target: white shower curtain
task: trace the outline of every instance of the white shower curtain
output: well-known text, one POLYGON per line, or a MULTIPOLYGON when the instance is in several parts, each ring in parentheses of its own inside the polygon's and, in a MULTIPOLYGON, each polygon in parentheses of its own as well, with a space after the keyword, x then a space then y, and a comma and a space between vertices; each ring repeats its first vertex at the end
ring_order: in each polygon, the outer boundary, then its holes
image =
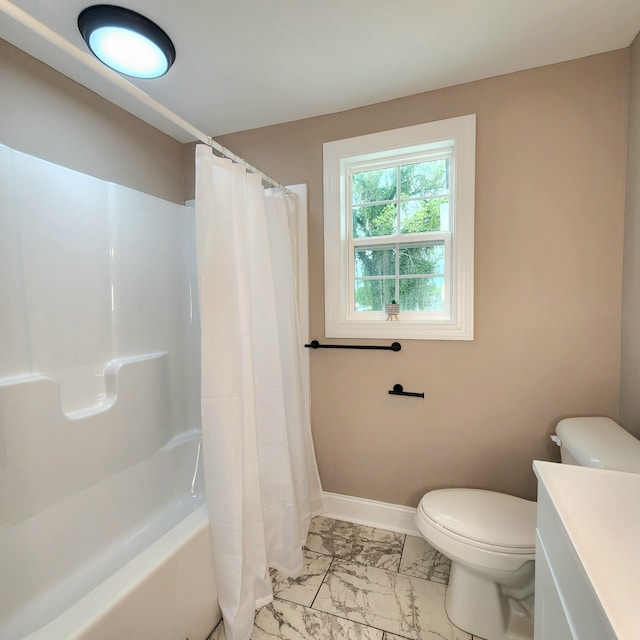
POLYGON ((228 640, 248 640, 252 632, 255 609, 273 600, 268 566, 293 576, 303 568, 302 550, 311 517, 322 510, 322 497, 311 437, 306 380, 302 367, 302 344, 298 321, 291 238, 288 227, 289 208, 296 205, 296 196, 263 190, 260 178, 228 160, 215 157, 207 145, 196 146, 196 205, 198 276, 201 318, 202 390, 202 421, 205 481, 213 547, 215 577, 228 640))

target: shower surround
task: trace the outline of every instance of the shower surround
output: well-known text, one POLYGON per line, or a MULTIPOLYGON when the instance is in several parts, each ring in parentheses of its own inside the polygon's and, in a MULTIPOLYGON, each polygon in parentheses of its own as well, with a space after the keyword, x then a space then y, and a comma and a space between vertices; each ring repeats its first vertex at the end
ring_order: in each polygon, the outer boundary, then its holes
POLYGON ((200 457, 199 376, 199 329, 196 292, 194 210, 45 162, 0 145, 0 463, 0 640, 30 639, 149 638, 204 638, 220 618, 211 566, 211 554, 200 457))

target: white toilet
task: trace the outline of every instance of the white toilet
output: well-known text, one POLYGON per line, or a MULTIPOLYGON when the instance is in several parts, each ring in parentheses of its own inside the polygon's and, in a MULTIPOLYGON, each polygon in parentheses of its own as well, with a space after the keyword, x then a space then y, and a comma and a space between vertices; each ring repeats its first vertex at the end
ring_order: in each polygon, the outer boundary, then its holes
MULTIPOLYGON (((452 561, 450 580, 446 595, 446 614, 455 625, 476 637, 488 640, 529 640, 533 637, 534 571, 536 515, 536 503, 501 493, 476 489, 453 488, 431 491, 422 498, 416 513, 416 524, 426 541, 452 561)), ((561 448, 562 463, 640 473, 640 442, 611 419, 597 417, 563 419, 558 423, 554 440, 561 448)))

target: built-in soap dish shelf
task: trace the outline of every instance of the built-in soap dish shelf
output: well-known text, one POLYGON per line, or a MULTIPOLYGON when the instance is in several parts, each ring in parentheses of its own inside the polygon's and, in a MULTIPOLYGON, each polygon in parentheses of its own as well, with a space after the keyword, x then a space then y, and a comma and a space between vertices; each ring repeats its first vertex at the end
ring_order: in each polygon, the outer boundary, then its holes
POLYGON ((45 374, 35 373, 0 378, 0 387, 4 387, 5 392, 10 392, 9 387, 21 387, 20 396, 27 390, 23 388, 26 384, 32 391, 33 400, 37 401, 36 396, 41 395, 38 388, 56 385, 59 409, 68 420, 78 420, 109 411, 117 401, 121 378, 125 371, 139 367, 149 366, 150 362, 167 357, 167 352, 155 352, 113 359, 104 364, 100 364, 71 368, 45 374))
POLYGON ((55 371, 52 375, 18 375, 0 380, 0 438, 2 442, 2 463, 0 467, 0 529, 4 522, 14 522, 31 516, 29 509, 34 505, 43 511, 77 493, 79 487, 89 487, 129 468, 152 455, 170 440, 172 433, 169 357, 165 351, 111 360, 102 366, 102 402, 92 402, 89 396, 73 398, 76 408, 69 412, 69 383, 73 383, 73 376, 68 376, 62 386, 55 371), (63 410, 63 399, 68 405, 63 410))

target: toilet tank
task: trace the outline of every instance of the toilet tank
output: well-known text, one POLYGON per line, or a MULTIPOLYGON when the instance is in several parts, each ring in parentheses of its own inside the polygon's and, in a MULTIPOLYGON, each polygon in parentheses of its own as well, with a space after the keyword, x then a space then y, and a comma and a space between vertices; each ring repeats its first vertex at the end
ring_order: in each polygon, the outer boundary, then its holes
POLYGON ((580 417, 563 419, 559 422, 556 428, 556 433, 560 441, 562 463, 621 471, 640 473, 640 441, 611 419, 602 417, 580 417))

